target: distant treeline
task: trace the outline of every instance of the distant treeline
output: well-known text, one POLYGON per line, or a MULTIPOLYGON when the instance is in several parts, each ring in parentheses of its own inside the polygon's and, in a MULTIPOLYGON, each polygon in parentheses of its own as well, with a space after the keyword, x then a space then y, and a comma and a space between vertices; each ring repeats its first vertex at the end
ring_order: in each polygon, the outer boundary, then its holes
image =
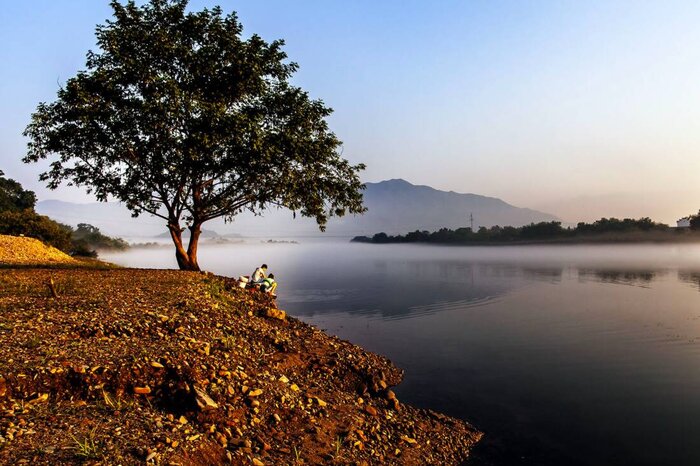
POLYGON ((655 222, 648 217, 637 219, 629 219, 603 218, 592 223, 579 222, 576 227, 564 227, 558 221, 534 223, 520 227, 505 226, 481 227, 475 231, 468 227, 459 228, 455 230, 445 228, 432 232, 418 230, 402 235, 392 236, 382 232, 371 237, 357 236, 351 240, 355 242, 382 243, 432 243, 455 244, 494 243, 562 242, 570 242, 592 240, 630 241, 645 240, 662 240, 675 237, 680 231, 665 224, 655 222))

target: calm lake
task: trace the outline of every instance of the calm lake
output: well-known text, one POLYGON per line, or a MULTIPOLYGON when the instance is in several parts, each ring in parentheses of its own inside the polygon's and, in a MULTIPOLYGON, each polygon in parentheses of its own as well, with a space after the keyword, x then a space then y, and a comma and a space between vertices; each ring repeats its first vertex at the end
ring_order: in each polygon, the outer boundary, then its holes
MULTIPOLYGON (((406 371, 405 381, 395 390, 400 400, 468 420, 488 435, 471 464, 512 465, 700 465, 700 245, 460 247, 354 244, 341 240, 298 240, 301 244, 269 244, 250 239, 241 245, 200 245, 200 266, 228 277, 249 274, 264 261, 279 280, 279 306, 294 316, 387 357, 406 371)), ((102 255, 105 260, 134 267, 176 267, 171 248, 134 250, 121 254, 102 255)))

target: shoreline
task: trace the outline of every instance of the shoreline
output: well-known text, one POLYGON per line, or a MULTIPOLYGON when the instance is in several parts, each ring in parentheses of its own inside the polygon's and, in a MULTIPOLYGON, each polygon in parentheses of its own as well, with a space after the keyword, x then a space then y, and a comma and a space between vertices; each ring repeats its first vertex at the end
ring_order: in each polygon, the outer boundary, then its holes
POLYGON ((401 382, 403 372, 388 360, 279 312, 264 294, 236 289, 233 280, 208 274, 151 269, 0 268, 0 334, 5 344, 0 349, 0 446, 0 462, 37 464, 80 463, 87 459, 130 464, 157 461, 161 464, 461 464, 483 434, 466 422, 401 403, 390 388, 401 382), (60 297, 51 298, 46 285, 53 278, 60 297), (94 451, 80 450, 94 444, 94 451))
POLYGON ((523 241, 483 241, 461 242, 417 241, 389 241, 379 242, 354 238, 350 240, 350 243, 380 245, 389 245, 400 244, 409 245, 413 244, 418 245, 450 246, 459 247, 475 247, 479 246, 490 247, 525 246, 550 245, 559 246, 594 245, 634 245, 657 244, 687 244, 700 243, 700 235, 694 236, 687 235, 683 237, 636 238, 632 239, 623 237, 619 238, 603 237, 564 238, 523 241))

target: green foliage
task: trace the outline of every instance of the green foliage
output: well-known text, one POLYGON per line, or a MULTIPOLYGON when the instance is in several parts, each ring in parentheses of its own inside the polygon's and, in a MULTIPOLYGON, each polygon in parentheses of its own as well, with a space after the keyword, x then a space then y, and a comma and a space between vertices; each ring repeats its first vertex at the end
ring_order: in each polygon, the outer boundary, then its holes
POLYGON ((21 184, 11 179, 4 177, 4 173, 0 169, 0 212, 9 211, 19 211, 27 209, 34 209, 36 202, 36 197, 34 191, 24 190, 21 185, 21 184))
POLYGON ((77 240, 73 239, 71 247, 69 253, 74 256, 93 258, 99 257, 97 251, 91 247, 91 245, 84 240, 77 240))
POLYGON ((36 199, 34 193, 23 189, 19 182, 1 177, 4 172, 0 171, 0 234, 32 237, 42 241, 74 256, 91 257, 97 257, 96 248, 125 250, 129 245, 121 239, 116 239, 103 235, 97 228, 87 224, 81 223, 76 230, 69 226, 58 223, 48 217, 37 214, 34 210, 36 199))
POLYGON ((574 228, 563 228, 560 221, 534 223, 520 227, 505 227, 495 226, 488 228, 481 226, 477 232, 473 232, 471 228, 459 228, 455 230, 444 228, 434 232, 416 230, 405 235, 390 236, 385 233, 378 233, 371 238, 364 236, 359 236, 352 239, 356 242, 387 243, 403 243, 417 242, 457 244, 488 242, 503 243, 554 240, 581 237, 594 237, 598 235, 606 235, 622 233, 660 231, 671 231, 667 225, 654 222, 650 218, 645 217, 640 219, 629 219, 603 218, 590 224, 581 222, 574 228))
POLYGON ((690 228, 694 230, 696 230, 700 229, 700 212, 699 210, 698 214, 689 216, 690 222, 690 228))
POLYGON ((126 204, 135 216, 145 211, 164 219, 173 235, 180 267, 197 269, 196 246, 202 223, 221 216, 229 220, 246 209, 259 214, 269 207, 282 206, 316 219, 322 231, 329 217, 364 212, 359 174, 364 165, 352 165, 340 156, 341 143, 325 122, 332 110, 289 82, 298 65, 287 60, 281 39, 268 43, 255 34, 243 40, 242 27, 235 14, 224 15, 219 7, 186 13, 187 0, 153 0, 140 7, 132 0, 124 5, 112 0, 113 18, 97 28, 98 52, 88 52, 86 69, 67 81, 53 103, 40 103, 24 134, 30 139, 25 163, 52 157, 51 169, 40 176, 53 189, 65 181, 86 187, 104 202, 110 195, 126 204), (182 222, 193 232, 187 252, 182 246, 182 222))
POLYGON ((646 217, 638 219, 630 219, 628 218, 621 220, 614 218, 602 218, 590 224, 580 222, 575 229, 580 233, 595 233, 618 232, 633 231, 638 230, 642 231, 659 230, 664 230, 670 228, 666 225, 657 223, 646 217))
POLYGON ((72 237, 76 246, 80 245, 87 248, 100 249, 123 250, 127 249, 129 246, 127 242, 120 238, 113 238, 106 235, 102 234, 98 228, 86 223, 79 223, 77 227, 72 233, 72 237))
POLYGON ((72 229, 68 226, 57 223, 46 216, 40 215, 30 209, 26 209, 21 211, 10 211, 0 212, 0 234, 18 236, 26 236, 38 239, 65 252, 70 252, 72 247, 71 236, 72 229))

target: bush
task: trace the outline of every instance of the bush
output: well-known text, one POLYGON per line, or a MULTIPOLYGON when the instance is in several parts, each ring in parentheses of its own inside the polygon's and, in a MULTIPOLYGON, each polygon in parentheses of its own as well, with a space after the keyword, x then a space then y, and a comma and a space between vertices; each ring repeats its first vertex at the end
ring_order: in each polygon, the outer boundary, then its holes
POLYGON ((98 256, 97 252, 84 240, 73 240, 73 243, 70 252, 72 256, 86 257, 95 258, 98 256))
POLYGON ((98 228, 86 223, 80 223, 75 231, 73 231, 72 236, 75 243, 81 242, 86 248, 101 249, 123 250, 128 249, 129 246, 127 242, 120 238, 113 238, 106 235, 102 234, 98 228))
POLYGON ((38 239, 65 252, 70 253, 72 248, 71 234, 72 228, 54 221, 48 217, 38 214, 29 208, 21 211, 8 211, 0 212, 0 234, 18 236, 22 235, 38 239))

